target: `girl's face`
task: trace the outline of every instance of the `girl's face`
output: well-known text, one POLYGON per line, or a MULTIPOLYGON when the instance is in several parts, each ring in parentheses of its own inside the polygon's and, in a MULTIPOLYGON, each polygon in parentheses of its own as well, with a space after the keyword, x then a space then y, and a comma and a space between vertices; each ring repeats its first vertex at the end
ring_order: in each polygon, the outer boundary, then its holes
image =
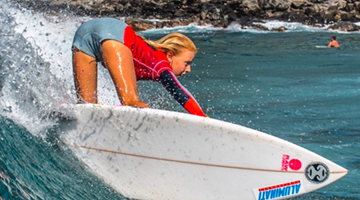
POLYGON ((172 51, 167 52, 166 54, 172 68, 177 78, 179 78, 187 73, 191 72, 191 66, 190 66, 195 56, 195 52, 188 50, 186 50, 175 56, 172 51))

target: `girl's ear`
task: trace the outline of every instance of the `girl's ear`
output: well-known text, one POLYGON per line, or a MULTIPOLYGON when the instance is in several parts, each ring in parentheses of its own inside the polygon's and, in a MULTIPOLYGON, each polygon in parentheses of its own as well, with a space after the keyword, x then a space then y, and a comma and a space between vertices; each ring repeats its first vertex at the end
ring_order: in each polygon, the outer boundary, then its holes
POLYGON ((168 51, 166 54, 168 60, 171 64, 172 58, 174 55, 175 54, 171 51, 168 51))

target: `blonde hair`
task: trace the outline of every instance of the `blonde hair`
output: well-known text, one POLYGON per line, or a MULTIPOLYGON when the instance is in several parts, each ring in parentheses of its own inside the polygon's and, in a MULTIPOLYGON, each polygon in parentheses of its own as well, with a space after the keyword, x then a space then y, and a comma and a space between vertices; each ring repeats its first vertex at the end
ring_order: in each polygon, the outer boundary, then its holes
POLYGON ((197 53, 197 49, 194 43, 186 36, 180 33, 171 33, 167 35, 158 40, 154 41, 150 40, 146 40, 143 36, 139 35, 138 36, 142 38, 145 42, 151 46, 164 52, 165 53, 171 51, 176 55, 180 54, 181 53, 186 50, 189 50, 194 52, 197 53))

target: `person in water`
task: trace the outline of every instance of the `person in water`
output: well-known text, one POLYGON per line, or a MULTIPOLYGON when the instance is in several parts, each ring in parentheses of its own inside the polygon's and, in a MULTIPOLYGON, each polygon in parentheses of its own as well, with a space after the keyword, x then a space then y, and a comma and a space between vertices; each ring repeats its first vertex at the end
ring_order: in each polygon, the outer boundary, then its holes
POLYGON ((338 48, 336 47, 340 47, 339 43, 336 41, 336 36, 331 36, 331 42, 328 44, 328 48, 334 47, 338 48))
POLYGON ((74 37, 72 46, 73 58, 73 69, 75 85, 78 103, 98 103, 97 94, 97 62, 102 62, 104 66, 108 69, 115 86, 117 94, 122 105, 144 108, 150 107, 144 102, 139 100, 136 80, 149 80, 159 82, 189 113, 200 116, 206 116, 194 97, 181 85, 177 78, 178 78, 192 71, 190 66, 197 52, 196 46, 189 38, 182 34, 178 33, 171 33, 156 41, 147 40, 142 36, 135 34, 134 30, 124 22, 120 20, 112 18, 101 18, 90 20, 82 24, 77 30, 74 37))

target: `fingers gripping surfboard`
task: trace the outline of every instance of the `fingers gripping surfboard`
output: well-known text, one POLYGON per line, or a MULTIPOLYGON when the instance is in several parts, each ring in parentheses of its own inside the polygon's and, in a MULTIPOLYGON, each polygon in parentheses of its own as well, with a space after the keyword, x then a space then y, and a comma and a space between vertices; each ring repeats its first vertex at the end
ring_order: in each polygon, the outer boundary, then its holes
POLYGON ((124 106, 120 107, 88 104, 79 105, 62 105, 63 108, 73 119, 60 122, 61 138, 78 157, 96 174, 117 191, 126 197, 137 199, 180 199, 253 199, 260 200, 289 198, 310 192, 330 184, 344 176, 348 172, 344 168, 312 152, 294 144, 261 132, 241 126, 217 120, 181 113, 151 109, 140 109, 124 106))

